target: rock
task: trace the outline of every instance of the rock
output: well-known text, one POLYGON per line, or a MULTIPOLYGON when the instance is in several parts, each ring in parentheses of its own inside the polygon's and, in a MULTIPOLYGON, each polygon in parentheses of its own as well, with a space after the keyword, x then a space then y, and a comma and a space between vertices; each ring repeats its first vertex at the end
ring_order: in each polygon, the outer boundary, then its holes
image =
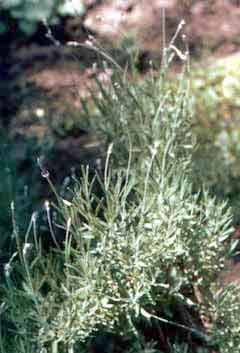
POLYGON ((136 38, 136 42, 141 50, 148 50, 156 52, 161 52, 162 22, 162 9, 165 8, 166 18, 166 34, 169 41, 181 20, 185 19, 187 24, 185 29, 190 47, 194 52, 199 53, 201 48, 204 46, 215 51, 220 55, 229 54, 237 50, 238 44, 238 38, 240 34, 240 9, 238 1, 228 1, 218 0, 208 1, 156 0, 143 0, 139 1, 135 0, 117 0, 113 1, 107 0, 101 2, 87 12, 84 21, 84 27, 92 33, 94 33, 99 37, 109 41, 113 44, 120 41, 129 36, 136 38))
MULTIPOLYGON (((129 1, 120 0, 122 1, 106 1, 87 13, 86 17, 84 21, 84 26, 92 32, 96 33, 100 37, 109 40, 113 43, 119 42, 129 36, 135 37, 137 42, 142 50, 161 51, 162 15, 162 8, 165 9, 170 22, 172 22, 170 19, 174 20, 175 30, 180 19, 178 8, 176 0, 165 1, 163 0, 154 0, 150 2, 145 0, 139 1, 133 0, 129 1)), ((167 31, 167 35, 170 37, 173 31, 171 30, 167 31)))

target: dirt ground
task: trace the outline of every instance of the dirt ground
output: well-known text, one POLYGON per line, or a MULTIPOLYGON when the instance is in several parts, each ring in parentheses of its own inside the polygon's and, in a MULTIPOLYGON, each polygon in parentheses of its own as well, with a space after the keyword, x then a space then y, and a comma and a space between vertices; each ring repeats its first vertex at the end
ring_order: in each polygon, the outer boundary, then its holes
POLYGON ((185 50, 185 45, 189 46, 192 57, 204 60, 210 56, 224 56, 238 51, 240 42, 240 2, 236 0, 212 0, 208 1, 178 0, 113 0, 98 1, 94 0, 84 0, 87 10, 84 17, 68 18, 57 28, 53 28, 53 36, 63 45, 59 46, 46 36, 46 29, 40 27, 37 34, 27 40, 11 41, 7 62, 8 75, 5 84, 7 88, 8 96, 7 105, 12 107, 13 112, 10 109, 9 116, 24 105, 24 99, 33 86, 41 92, 40 102, 44 95, 54 98, 53 103, 55 109, 65 110, 60 104, 55 104, 56 101, 69 103, 69 105, 79 109, 79 97, 84 97, 88 95, 88 88, 92 86, 94 75, 100 75, 102 80, 108 80, 110 72, 103 72, 95 67, 99 57, 94 51, 83 48, 75 48, 67 47, 65 43, 75 41, 81 43, 92 41, 103 47, 114 48, 132 41, 138 49, 141 63, 140 68, 144 69, 150 59, 160 62, 163 45, 167 45, 174 34, 180 22, 184 20, 186 24, 181 33, 187 37, 184 43, 180 35, 176 44, 180 49, 185 50), (14 102, 10 102, 14 95, 14 102), (15 100, 16 96, 21 99, 15 100))

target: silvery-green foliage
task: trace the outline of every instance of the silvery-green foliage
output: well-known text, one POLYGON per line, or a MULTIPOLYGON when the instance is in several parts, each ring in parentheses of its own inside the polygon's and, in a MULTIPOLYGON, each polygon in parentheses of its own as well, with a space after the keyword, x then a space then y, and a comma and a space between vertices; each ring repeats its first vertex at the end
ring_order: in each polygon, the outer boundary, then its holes
POLYGON ((240 350, 240 326, 239 322, 240 308, 240 302, 239 287, 233 284, 226 286, 225 290, 220 292, 216 294, 216 299, 214 308, 214 312, 215 318, 213 330, 213 337, 215 342, 220 348, 220 353, 238 353, 240 350))
MULTIPOLYGON (((173 93, 164 73, 158 78, 152 78, 143 83, 131 83, 118 75, 114 76, 112 86, 105 90, 98 81, 102 97, 92 96, 94 107, 84 105, 85 111, 84 120, 89 126, 106 139, 105 168, 93 177, 86 168, 81 179, 76 183, 72 199, 67 201, 58 196, 58 210, 62 220, 61 226, 65 232, 65 240, 62 247, 58 247, 53 255, 41 256, 41 247, 32 250, 31 258, 24 256, 19 245, 20 265, 15 258, 11 264, 21 275, 20 284, 14 282, 15 271, 11 273, 4 291, 7 308, 6 315, 20 334, 14 338, 19 346, 31 341, 33 346, 48 353, 79 352, 78 346, 100 332, 111 332, 130 339, 139 337, 138 324, 143 321, 147 325, 157 322, 176 327, 209 344, 209 334, 196 327, 194 321, 172 316, 172 307, 181 307, 186 313, 199 312, 208 317, 216 309, 214 294, 217 278, 223 264, 226 248, 225 241, 231 233, 231 213, 224 202, 218 202, 199 186, 199 191, 193 190, 190 180, 192 151, 194 144, 191 134, 188 84, 185 78, 180 81, 178 91, 173 93)), ((180 346, 187 351, 187 345, 175 345, 175 352, 180 346)), ((31 243, 29 234, 26 242, 31 243)))
POLYGON ((62 16, 79 16, 83 14, 85 10, 84 5, 80 0, 65 0, 58 8, 58 13, 62 16))
POLYGON ((120 80, 116 82, 123 87, 116 91, 116 83, 112 91, 101 90, 105 100, 94 100, 98 110, 92 120, 93 127, 107 138, 107 143, 115 142, 106 155, 107 163, 101 185, 103 198, 92 193, 91 180, 86 175, 76 188, 72 204, 64 207, 64 215, 66 220, 71 218, 72 236, 77 247, 71 254, 71 261, 68 265, 66 274, 67 278, 60 290, 63 294, 57 312, 48 310, 49 324, 41 333, 41 341, 45 344, 54 340, 65 344, 85 340, 101 328, 108 329, 123 335, 136 335, 136 323, 140 318, 151 320, 151 316, 160 320, 169 320, 167 307, 172 303, 177 303, 197 310, 199 304, 191 299, 196 287, 202 294, 206 301, 202 303, 202 311, 208 311, 213 285, 223 263, 225 249, 224 242, 231 232, 231 214, 224 203, 219 204, 204 191, 194 194, 188 176, 193 143, 189 129, 189 114, 187 104, 187 86, 180 84, 178 97, 172 97, 170 89, 161 76, 159 80, 138 85, 131 85, 120 80))
POLYGON ((185 79, 180 81, 179 86, 174 92, 163 71, 159 79, 149 79, 137 84, 133 84, 127 81, 121 73, 117 72, 112 78, 113 83, 110 88, 103 87, 101 83, 97 81, 101 94, 104 99, 100 99, 93 94, 94 105, 95 109, 89 113, 88 107, 84 104, 86 112, 83 121, 86 121, 88 125, 105 139, 107 144, 114 142, 114 148, 112 158, 115 166, 125 165, 129 155, 129 148, 132 147, 132 157, 133 162, 140 159, 142 161, 141 168, 145 169, 151 155, 157 152, 158 158, 162 158, 164 164, 167 156, 169 165, 177 160, 182 162, 183 170, 185 167, 185 156, 187 155, 187 163, 191 157, 191 150, 193 147, 192 135, 190 130, 191 112, 191 98, 189 94, 189 90, 188 83, 185 79))
MULTIPOLYGON (((193 293, 193 284, 209 296, 214 282, 220 270, 224 249, 223 241, 229 234, 229 222, 231 217, 224 205, 218 204, 206 195, 193 195, 186 179, 173 177, 162 187, 158 184, 149 186, 147 197, 144 202, 143 185, 136 175, 130 175, 126 185, 122 176, 111 179, 105 189, 106 206, 102 207, 102 201, 93 196, 89 199, 89 192, 84 185, 75 191, 75 198, 65 211, 68 217, 72 217, 73 237, 78 247, 71 253, 71 259, 66 268, 66 281, 62 282, 59 294, 62 298, 57 310, 52 312, 47 299, 45 304, 50 318, 49 323, 41 333, 41 340, 46 343, 52 340, 63 342, 67 345, 71 342, 82 341, 101 328, 108 329, 123 335, 131 335, 135 333, 136 328, 134 323, 139 319, 158 315, 159 310, 164 319, 169 319, 165 310, 169 303, 180 303, 188 307, 198 307, 198 303, 192 301, 190 293, 193 293)), ((202 310, 208 310, 208 301, 203 306, 202 310)))

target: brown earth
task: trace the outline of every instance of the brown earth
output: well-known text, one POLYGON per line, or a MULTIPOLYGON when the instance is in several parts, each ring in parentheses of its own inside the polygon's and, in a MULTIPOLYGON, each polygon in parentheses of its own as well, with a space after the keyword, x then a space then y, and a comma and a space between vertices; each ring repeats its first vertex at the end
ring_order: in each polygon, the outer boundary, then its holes
MULTIPOLYGON (((87 11, 83 18, 68 19, 64 22, 63 39, 59 38, 63 43, 67 41, 78 41, 82 43, 89 39, 88 33, 93 34, 94 40, 104 46, 116 46, 129 39, 134 38, 134 46, 139 47, 142 54, 141 59, 146 61, 153 58, 160 63, 163 41, 167 45, 173 36, 182 18, 187 23, 182 32, 187 36, 187 42, 193 55, 201 55, 209 51, 213 55, 226 55, 238 50, 240 42, 240 8, 239 1, 215 0, 208 1, 152 0, 117 0, 113 1, 107 0, 103 1, 85 0, 87 11), (164 15, 166 27, 163 30, 164 15)), ((96 64, 99 60, 99 56, 93 51, 83 48, 57 47, 49 41, 47 46, 40 46, 36 43, 28 43, 18 48, 14 47, 12 54, 11 78, 16 79, 15 92, 18 96, 20 92, 24 97, 28 95, 27 86, 34 86, 48 97, 53 97, 53 104, 56 109, 63 110, 63 104, 56 104, 57 101, 65 102, 79 110, 80 105, 79 98, 89 96, 88 88, 93 85, 96 64)), ((185 50, 183 41, 179 40, 176 44, 180 49, 185 50)), ((101 74, 98 68, 97 74, 108 79, 109 72, 101 74)), ((24 106, 24 98, 21 102, 21 107, 24 106)))

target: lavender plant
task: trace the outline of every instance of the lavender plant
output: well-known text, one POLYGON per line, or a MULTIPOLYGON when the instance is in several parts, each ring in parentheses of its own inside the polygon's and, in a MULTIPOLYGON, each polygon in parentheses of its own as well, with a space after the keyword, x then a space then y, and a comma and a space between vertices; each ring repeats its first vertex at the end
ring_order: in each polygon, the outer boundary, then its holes
MULTIPOLYGON (((167 329, 174 329, 181 342, 177 344, 172 342, 172 352, 188 351, 187 337, 195 338, 205 347, 210 345, 216 331, 212 324, 207 332, 199 321, 200 316, 218 319, 214 294, 217 286, 216 279, 224 264, 227 240, 231 232, 231 213, 224 202, 219 203, 200 187, 196 193, 191 184, 191 161, 194 144, 190 129, 191 106, 188 82, 184 74, 179 82, 178 91, 173 93, 166 79, 166 66, 158 78, 151 77, 143 83, 131 83, 122 75, 116 72, 111 87, 104 89, 98 82, 102 97, 92 95, 94 107, 90 107, 85 103, 85 121, 101 136, 105 137, 106 153, 103 170, 92 178, 87 167, 83 172, 82 178, 76 183, 72 199, 67 200, 57 194, 58 219, 51 219, 52 205, 48 204, 48 224, 57 247, 47 254, 42 253, 41 238, 36 236, 37 225, 32 221, 24 238, 15 230, 18 250, 5 267, 5 284, 1 287, 3 306, 2 319, 9 323, 2 331, 0 348, 4 351, 18 348, 19 352, 73 353, 86 351, 91 344, 91 339, 104 332, 109 332, 128 340, 137 353, 146 351, 149 346, 144 343, 142 325, 156 327, 167 343, 167 329), (65 234, 65 241, 61 245, 55 233, 58 225, 65 234), (178 316, 174 311, 178 307, 178 316)), ((52 189, 51 175, 46 171, 45 175, 52 189)), ((231 352, 224 348, 223 353, 231 352)), ((109 351, 114 348, 109 344, 109 351)))

